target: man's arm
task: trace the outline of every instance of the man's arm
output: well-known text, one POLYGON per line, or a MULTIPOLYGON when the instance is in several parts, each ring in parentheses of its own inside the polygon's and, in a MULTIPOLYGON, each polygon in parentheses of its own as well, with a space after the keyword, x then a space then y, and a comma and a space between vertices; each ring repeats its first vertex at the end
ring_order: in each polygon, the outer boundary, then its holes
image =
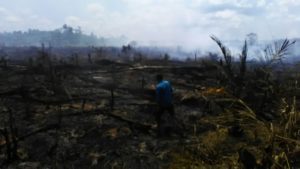
POLYGON ((168 83, 170 90, 172 97, 173 95, 173 89, 169 81, 168 83))

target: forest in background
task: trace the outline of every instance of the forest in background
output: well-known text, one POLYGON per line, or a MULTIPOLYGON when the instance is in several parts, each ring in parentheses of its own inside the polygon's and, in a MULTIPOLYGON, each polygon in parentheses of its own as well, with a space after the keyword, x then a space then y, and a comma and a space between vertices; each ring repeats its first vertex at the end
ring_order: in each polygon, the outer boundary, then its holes
POLYGON ((22 31, 4 32, 0 33, 0 46, 12 46, 16 47, 31 46, 39 46, 43 43, 45 44, 49 44, 54 47, 80 46, 120 46, 126 43, 126 36, 114 37, 106 38, 97 36, 93 33, 88 35, 82 32, 81 27, 75 28, 74 28, 65 24, 62 27, 54 30, 47 31, 36 29, 30 29, 27 31, 22 31))

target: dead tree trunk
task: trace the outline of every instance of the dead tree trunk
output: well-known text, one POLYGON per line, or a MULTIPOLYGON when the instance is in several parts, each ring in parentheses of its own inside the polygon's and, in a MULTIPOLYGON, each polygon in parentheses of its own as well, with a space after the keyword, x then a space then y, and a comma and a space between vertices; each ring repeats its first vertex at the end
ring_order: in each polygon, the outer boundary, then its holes
POLYGON ((6 159, 5 163, 9 163, 12 159, 11 154, 11 148, 10 144, 9 133, 7 129, 8 128, 3 128, 5 129, 0 130, 0 132, 4 138, 5 139, 6 151, 6 159))
POLYGON ((6 151, 6 160, 3 165, 8 164, 13 161, 17 159, 18 158, 17 153, 18 146, 17 135, 17 130, 15 126, 15 122, 13 116, 12 110, 9 109, 8 112, 9 119, 8 124, 8 126, 1 130, 0 129, 0 134, 4 137, 5 141, 6 151))
POLYGON ((16 139, 17 139, 17 130, 15 126, 15 121, 13 117, 13 114, 11 109, 9 109, 9 126, 11 134, 12 144, 12 160, 15 160, 17 157, 17 153, 18 143, 16 139))
POLYGON ((110 91, 111 95, 110 106, 110 110, 113 111, 114 109, 115 101, 114 92, 114 88, 111 88, 110 91))
POLYGON ((86 99, 83 99, 82 102, 81 109, 83 113, 84 111, 85 106, 86 102, 86 99))
POLYGON ((112 65, 111 68, 111 83, 109 88, 110 88, 111 99, 110 102, 110 110, 113 111, 115 106, 115 97, 114 92, 117 87, 117 79, 115 69, 115 65, 112 65))
POLYGON ((91 53, 88 53, 88 62, 91 64, 93 64, 91 53))

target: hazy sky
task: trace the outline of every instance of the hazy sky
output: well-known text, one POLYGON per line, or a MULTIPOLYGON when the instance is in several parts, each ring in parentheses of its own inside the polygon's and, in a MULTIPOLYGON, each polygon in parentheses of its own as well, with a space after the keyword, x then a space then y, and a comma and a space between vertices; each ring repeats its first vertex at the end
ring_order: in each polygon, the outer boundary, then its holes
POLYGON ((215 34, 221 39, 243 39, 247 33, 253 32, 257 33, 259 39, 274 39, 280 37, 300 37, 300 0, 75 0, 0 0, 0 31, 25 30, 29 28, 36 28, 48 30, 60 27, 65 23, 74 26, 80 26, 84 32, 88 33, 92 31, 98 35, 107 36, 117 36, 124 35, 131 39, 136 39, 139 43, 146 42, 153 44, 159 44, 172 45, 181 44, 189 46, 204 46, 212 43, 208 35, 215 34))

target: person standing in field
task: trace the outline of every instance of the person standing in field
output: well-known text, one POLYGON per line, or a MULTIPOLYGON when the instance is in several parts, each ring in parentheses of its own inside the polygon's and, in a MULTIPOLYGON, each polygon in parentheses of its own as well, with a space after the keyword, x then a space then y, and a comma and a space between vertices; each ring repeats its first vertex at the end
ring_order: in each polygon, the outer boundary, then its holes
POLYGON ((175 115, 173 101, 173 90, 169 81, 163 79, 163 76, 160 74, 159 73, 156 77, 157 82, 156 89, 156 101, 159 107, 159 109, 157 113, 156 114, 156 120, 157 124, 158 136, 162 136, 163 132, 161 126, 161 118, 164 113, 165 112, 167 111, 174 119, 175 117, 175 115))

